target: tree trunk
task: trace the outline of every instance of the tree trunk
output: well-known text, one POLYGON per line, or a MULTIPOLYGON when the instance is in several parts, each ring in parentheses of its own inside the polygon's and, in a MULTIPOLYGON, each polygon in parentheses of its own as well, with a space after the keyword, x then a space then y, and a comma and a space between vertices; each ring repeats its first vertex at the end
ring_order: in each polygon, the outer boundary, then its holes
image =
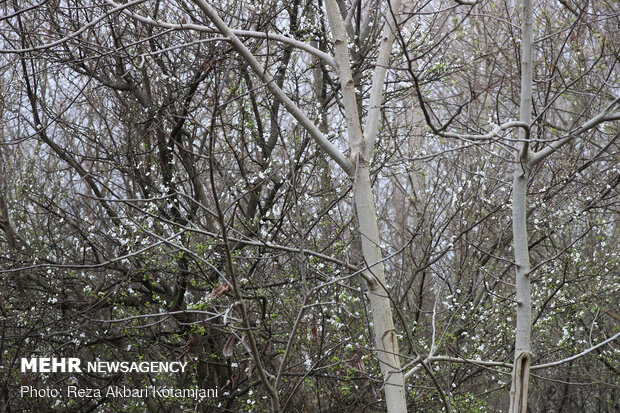
MULTIPOLYGON (((371 92, 369 114, 366 140, 362 132, 358 110, 355 88, 350 61, 345 27, 336 0, 327 0, 325 5, 334 40, 334 51, 342 93, 351 155, 356 161, 354 180, 354 196, 364 261, 368 268, 364 272, 368 287, 368 298, 372 315, 376 347, 384 382, 384 389, 388 413, 406 413, 406 393, 403 373, 401 369, 398 342, 393 322, 390 297, 387 290, 379 236, 377 218, 370 179, 369 164, 370 148, 374 146, 374 138, 378 130, 378 115, 385 77, 385 71, 394 38, 389 23, 384 26, 382 43, 377 64, 378 69, 373 76, 373 91, 371 92)), ((399 2, 392 6, 397 12, 400 7, 399 2)))
POLYGON ((407 413, 404 377, 400 364, 398 340, 392 318, 391 301, 387 290, 381 251, 375 207, 373 198, 368 166, 366 162, 361 161, 356 175, 355 186, 355 202, 356 212, 358 217, 363 256, 368 268, 365 272, 368 288, 367 294, 371 309, 377 353, 384 381, 387 409, 388 413, 407 413))
MULTIPOLYGON (((527 209, 526 203, 527 187, 530 171, 528 163, 529 155, 529 131, 520 127, 519 134, 520 140, 515 158, 514 170, 512 211, 513 217, 513 242, 516 270, 516 301, 517 309, 516 314, 517 322, 515 340, 515 354, 510 395, 510 413, 527 413, 528 384, 531 361, 531 320, 530 267, 526 219, 527 209)), ((532 99, 532 59, 533 37, 533 17, 532 0, 523 0, 523 7, 521 79, 520 120, 530 125, 531 121, 532 99)))
POLYGON ((530 283, 529 274, 530 268, 526 222, 526 205, 527 183, 530 172, 520 163, 516 163, 517 169, 514 174, 513 189, 513 241, 515 253, 516 273, 517 322, 515 344, 515 355, 511 390, 510 395, 510 413, 526 413, 527 409, 528 383, 531 360, 530 353, 531 312, 530 283))

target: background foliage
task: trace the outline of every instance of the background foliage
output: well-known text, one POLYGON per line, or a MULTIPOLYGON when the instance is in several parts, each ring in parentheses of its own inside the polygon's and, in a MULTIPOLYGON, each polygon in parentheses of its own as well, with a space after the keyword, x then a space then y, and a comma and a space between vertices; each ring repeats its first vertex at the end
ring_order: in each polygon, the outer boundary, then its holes
MULTIPOLYGON (((3 2, 0 101, 0 313, 0 411, 263 411, 270 408, 243 321, 249 322, 264 371, 281 376, 278 392, 285 412, 382 411, 382 385, 360 269, 364 268, 352 199, 353 183, 270 94, 249 68, 214 31, 194 4, 183 0, 135 1, 122 12, 110 1, 3 2), (184 375, 20 375, 20 357, 75 356, 87 360, 186 360, 192 369, 184 375), (86 387, 162 385, 219 389, 218 398, 200 401, 176 399, 52 399, 18 397, 17 386, 56 387, 74 383, 86 387), (246 315, 231 287, 232 277, 238 285, 246 315)), ((371 169, 389 288, 407 377, 409 411, 436 412, 443 408, 437 389, 442 388, 457 411, 506 411, 514 344, 514 273, 510 209, 513 130, 489 141, 439 138, 427 124, 459 133, 479 134, 518 116, 520 68, 519 8, 515 1, 480 1, 472 6, 450 1, 405 3, 390 65, 380 131, 371 169), (429 356, 429 371, 417 368, 416 356, 429 356)), ((528 225, 532 266, 533 366, 570 357, 618 333, 619 320, 620 151, 617 121, 591 128, 536 167, 528 187, 528 225)), ((537 151, 599 113, 620 96, 618 64, 620 22, 617 1, 536 1, 532 144, 537 151)), ((258 0, 250 2, 224 1, 216 7, 232 28, 256 32, 241 37, 289 96, 342 150, 345 128, 339 84, 329 63, 263 33, 290 37, 331 55, 334 46, 321 2, 258 0)), ((532 412, 611 412, 620 409, 618 340, 573 361, 532 372, 530 401, 532 412)), ((350 16, 352 66, 361 118, 365 118, 370 82, 387 7, 382 1, 341 2, 343 16, 350 16)))

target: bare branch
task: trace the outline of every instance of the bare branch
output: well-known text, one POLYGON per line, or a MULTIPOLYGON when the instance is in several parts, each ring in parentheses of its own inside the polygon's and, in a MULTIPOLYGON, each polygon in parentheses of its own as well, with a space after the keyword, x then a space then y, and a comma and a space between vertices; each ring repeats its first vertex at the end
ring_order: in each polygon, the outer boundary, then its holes
POLYGON ((568 358, 553 362, 543 364, 534 366, 531 367, 531 370, 542 369, 553 367, 578 359, 585 356, 591 352, 607 344, 608 344, 617 339, 620 338, 620 331, 613 336, 602 342, 582 352, 568 358))
POLYGON ((280 100, 285 107, 293 117, 298 120, 303 127, 309 132, 312 137, 327 153, 348 175, 352 175, 354 171, 353 165, 327 138, 302 111, 276 84, 273 77, 266 71, 262 65, 219 16, 215 10, 204 0, 194 0, 195 2, 215 25, 222 35, 225 36, 246 62, 250 65, 254 72, 266 85, 276 99, 280 100))
MULTIPOLYGON (((336 67, 335 61, 331 55, 320 50, 308 44, 287 36, 272 33, 246 30, 230 29, 236 36, 243 37, 257 38, 277 41, 282 43, 287 44, 304 51, 324 61, 334 68, 336 67)), ((136 20, 148 25, 176 31, 187 30, 209 33, 219 33, 218 29, 202 25, 190 23, 171 23, 153 19, 149 17, 124 9, 122 13, 136 20)), ((119 5, 111 0, 105 0, 110 6, 119 7, 119 5)))
POLYGON ((115 7, 92 21, 84 25, 78 30, 56 41, 29 48, 13 49, 0 49, 0 54, 20 54, 38 51, 46 50, 64 43, 75 38, 79 35, 97 24, 109 16, 117 12, 123 11, 129 7, 142 3, 147 0, 134 0, 132 1, 121 5, 114 3, 115 7))
POLYGON ((616 104, 620 103, 620 96, 609 104, 606 111, 592 118, 562 138, 532 155, 528 162, 528 164, 531 168, 566 144, 580 135, 604 122, 611 121, 620 120, 620 112, 604 113, 613 108, 616 104))

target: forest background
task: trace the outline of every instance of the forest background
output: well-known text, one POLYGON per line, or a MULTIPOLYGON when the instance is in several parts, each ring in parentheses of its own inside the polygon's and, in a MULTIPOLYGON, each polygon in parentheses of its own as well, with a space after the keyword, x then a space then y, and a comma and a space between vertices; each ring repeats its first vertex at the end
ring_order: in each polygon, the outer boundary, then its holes
POLYGON ((620 410, 620 186, 620 5, 617 0, 319 0, 194 1, 186 0, 31 0, 2 2, 0 22, 0 411, 114 412, 119 411, 430 412, 616 412, 620 410), (78 357, 83 360, 189 360, 186 374, 20 374, 21 357, 78 357), (68 384, 100 389, 110 385, 218 388, 218 397, 201 400, 177 398, 20 398, 17 386, 56 387, 68 384))

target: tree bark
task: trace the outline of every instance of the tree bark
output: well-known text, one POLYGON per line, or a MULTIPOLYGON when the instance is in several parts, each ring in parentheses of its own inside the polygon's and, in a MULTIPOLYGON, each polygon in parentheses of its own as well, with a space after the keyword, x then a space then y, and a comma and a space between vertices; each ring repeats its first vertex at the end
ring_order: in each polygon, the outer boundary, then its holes
MULTIPOLYGON (((531 334, 531 302, 529 273, 530 269, 526 220, 526 203, 527 183, 530 172, 524 168, 515 170, 513 184, 513 241, 515 254, 516 272, 516 281, 517 321, 515 343, 515 355, 510 396, 510 413, 526 413, 527 409, 528 383, 531 360, 530 352, 531 334)), ((517 168, 521 168, 521 164, 517 162, 517 168)))
MULTIPOLYGON (((367 294, 372 314, 376 349, 383 377, 387 411, 391 413, 407 413, 406 400, 405 379, 401 368, 398 341, 394 325, 390 298, 387 289, 379 237, 377 217, 370 178, 369 159, 377 132, 380 101, 382 101, 385 72, 394 38, 390 26, 387 22, 383 32, 383 42, 380 48, 378 61, 373 76, 373 88, 370 98, 373 105, 369 110, 369 128, 366 132, 370 137, 370 142, 365 138, 361 128, 347 42, 345 26, 335 0, 326 0, 326 9, 334 40, 335 58, 342 91, 351 155, 355 160, 354 190, 355 208, 357 216, 361 241, 363 258, 367 267, 364 273, 368 288, 367 294)), ((401 8, 398 3, 395 13, 401 8)))
MULTIPOLYGON (((513 194, 512 210, 513 220, 513 243, 516 268, 516 314, 517 322, 515 338, 515 354, 510 395, 510 413, 527 413, 527 405, 529 374, 531 362, 531 290, 529 274, 530 270, 527 225, 527 187, 530 171, 528 163, 529 153, 529 129, 519 128, 519 135, 520 140, 514 163, 513 194)), ((523 0, 522 52, 521 73, 520 121, 530 125, 531 121, 532 99, 532 59, 533 37, 533 17, 532 0, 523 0)))
POLYGON ((369 168, 366 162, 361 160, 356 176, 355 189, 355 204, 359 225, 363 257, 368 267, 365 271, 368 288, 367 294, 371 309, 377 354, 384 380, 387 409, 388 413, 407 413, 405 383, 400 361, 398 340, 392 318, 391 301, 387 290, 378 229, 377 220, 370 179, 369 168))

